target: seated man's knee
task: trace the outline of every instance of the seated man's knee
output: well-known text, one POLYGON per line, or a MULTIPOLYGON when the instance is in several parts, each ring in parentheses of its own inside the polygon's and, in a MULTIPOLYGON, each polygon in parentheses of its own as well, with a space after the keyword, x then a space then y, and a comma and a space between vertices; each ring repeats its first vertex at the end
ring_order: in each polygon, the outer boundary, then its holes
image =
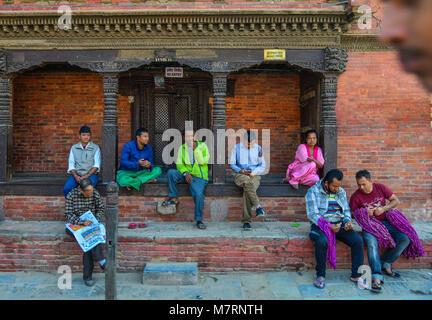
POLYGON ((311 231, 310 236, 310 238, 314 243, 316 247, 327 248, 328 244, 328 240, 326 236, 323 236, 314 231, 311 231))
POLYGON ((160 175, 162 172, 161 168, 159 167, 154 167, 152 171, 155 172, 155 173, 160 175))
POLYGON ((376 248, 378 248, 378 242, 375 236, 369 233, 365 232, 363 232, 363 238, 366 243, 367 247, 376 248))
POLYGON ((399 242, 400 244, 401 245, 406 247, 410 244, 410 240, 408 236, 405 234, 401 234, 401 238, 399 242))
POLYGON ((167 173, 168 178, 169 177, 172 177, 176 175, 177 174, 177 170, 175 169, 169 169, 167 173))

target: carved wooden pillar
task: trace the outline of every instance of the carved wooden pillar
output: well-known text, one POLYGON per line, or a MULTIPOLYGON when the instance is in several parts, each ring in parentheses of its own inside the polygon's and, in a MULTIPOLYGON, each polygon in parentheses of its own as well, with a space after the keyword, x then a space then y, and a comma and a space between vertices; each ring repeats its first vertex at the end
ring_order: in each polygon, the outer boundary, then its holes
POLYGON ((117 97, 119 89, 118 73, 106 72, 108 73, 102 73, 103 77, 104 112, 104 119, 102 131, 102 176, 103 182, 107 183, 111 181, 115 181, 115 173, 117 166, 118 133, 117 114, 117 97))
POLYGON ((338 80, 339 74, 345 71, 347 59, 347 51, 339 48, 326 48, 324 52, 325 56, 325 68, 326 72, 324 72, 320 82, 321 100, 321 109, 320 130, 321 144, 323 147, 325 161, 324 170, 325 175, 329 170, 337 168, 337 152, 338 134, 336 114, 336 107, 338 80))
POLYGON ((118 195, 119 187, 117 183, 112 181, 107 184, 106 195, 106 256, 105 279, 105 300, 117 300, 116 276, 117 264, 117 249, 118 227, 118 195))
MULTIPOLYGON (((213 122, 214 144, 214 153, 213 176, 213 183, 225 183, 225 164, 217 164, 218 147, 217 149, 218 142, 217 131, 219 129, 226 130, 226 100, 227 82, 227 78, 228 72, 212 72, 213 80, 213 117, 212 115, 213 122)), ((224 137, 224 145, 225 143, 225 135, 224 137)))
POLYGON ((12 127, 11 114, 10 109, 12 101, 12 94, 11 79, 8 75, 0 74, 0 182, 11 180, 12 176, 12 127))

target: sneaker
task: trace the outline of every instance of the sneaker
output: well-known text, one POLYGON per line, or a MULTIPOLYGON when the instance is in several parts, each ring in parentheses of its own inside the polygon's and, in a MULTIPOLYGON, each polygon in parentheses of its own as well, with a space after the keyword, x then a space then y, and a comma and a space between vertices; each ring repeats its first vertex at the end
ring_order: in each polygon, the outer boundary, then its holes
POLYGON ((251 230, 251 226, 250 223, 244 223, 243 226, 243 230, 251 230))
POLYGON ((85 285, 90 287, 94 285, 96 283, 91 279, 87 279, 89 280, 84 280, 85 285))
POLYGON ((263 216, 265 216, 266 215, 264 209, 263 211, 262 207, 258 207, 257 209, 256 207, 256 217, 263 216))

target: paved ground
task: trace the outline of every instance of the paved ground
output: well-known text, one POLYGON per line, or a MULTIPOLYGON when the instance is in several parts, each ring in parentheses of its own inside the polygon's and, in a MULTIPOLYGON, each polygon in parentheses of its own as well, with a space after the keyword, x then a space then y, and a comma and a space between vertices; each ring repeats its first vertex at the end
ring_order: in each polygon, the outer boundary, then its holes
MULTIPOLYGON (((145 300, 157 300, 161 299, 174 300, 180 299, 185 300, 212 299, 216 300, 237 299, 257 300, 290 299, 310 300, 323 299, 346 299, 363 300, 373 299, 432 300, 432 270, 398 270, 402 276, 399 280, 386 277, 383 292, 379 294, 375 294, 369 291, 359 289, 356 284, 350 283, 348 279, 349 270, 336 271, 332 270, 327 273, 327 287, 322 290, 316 288, 311 284, 314 276, 314 271, 302 272, 230 273, 221 274, 207 273, 200 274, 198 284, 187 286, 150 286, 141 284, 141 273, 117 274, 118 299, 145 300)), ((0 273, 0 299, 54 299, 59 300, 104 299, 104 274, 95 274, 96 286, 88 287, 83 284, 81 274, 73 274, 72 279, 72 289, 60 290, 57 285, 60 274, 20 272, 18 273, 0 273)))

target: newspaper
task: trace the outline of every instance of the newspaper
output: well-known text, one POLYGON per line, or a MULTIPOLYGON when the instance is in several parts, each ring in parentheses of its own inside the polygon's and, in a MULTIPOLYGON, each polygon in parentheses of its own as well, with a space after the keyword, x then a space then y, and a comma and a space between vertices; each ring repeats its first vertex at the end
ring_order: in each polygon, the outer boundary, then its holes
POLYGON ((106 243, 106 232, 105 228, 103 224, 99 223, 91 211, 88 211, 79 217, 81 221, 89 220, 93 222, 91 225, 87 226, 79 225, 75 225, 68 223, 66 224, 66 228, 72 232, 75 238, 82 249, 85 252, 89 251, 97 245, 101 243, 106 243))

